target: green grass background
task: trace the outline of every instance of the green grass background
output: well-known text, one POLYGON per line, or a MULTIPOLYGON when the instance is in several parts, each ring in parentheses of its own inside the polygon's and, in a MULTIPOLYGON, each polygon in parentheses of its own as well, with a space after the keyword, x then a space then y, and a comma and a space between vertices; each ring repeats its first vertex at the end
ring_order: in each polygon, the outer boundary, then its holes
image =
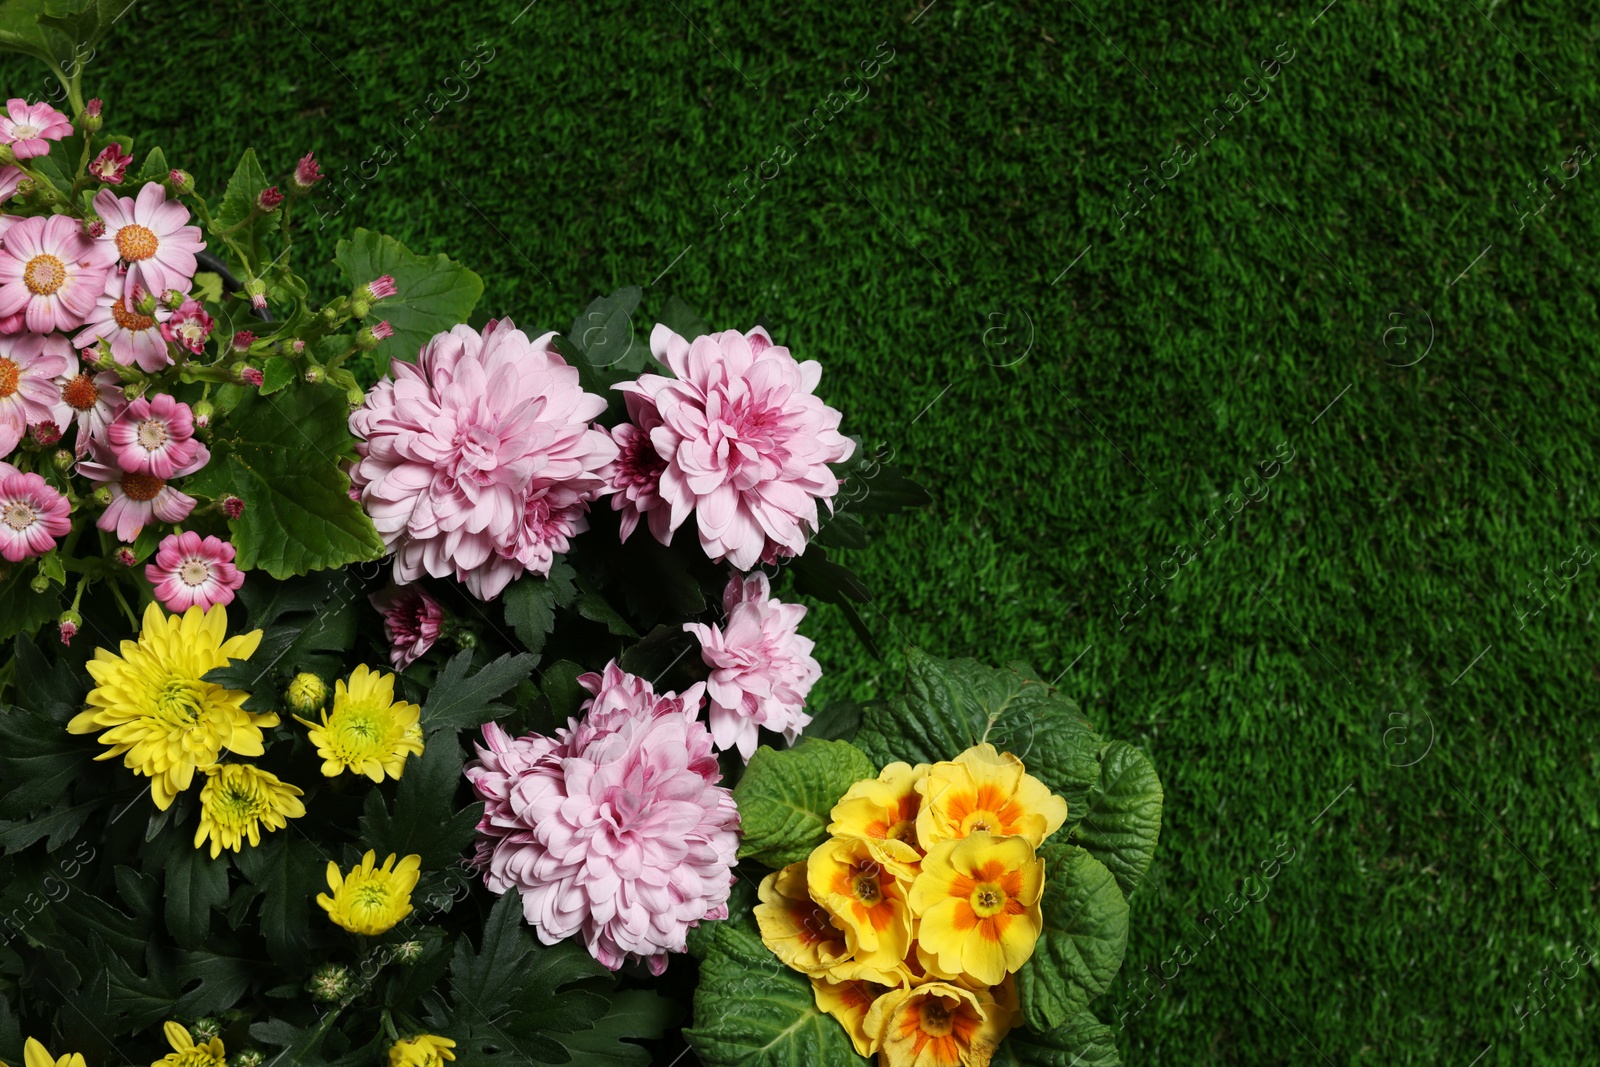
MULTIPOLYGON (((237 152, 254 145, 270 172, 314 148, 332 175, 355 174, 387 144, 395 155, 310 242, 318 261, 359 224, 462 259, 485 277, 484 307, 532 329, 563 328, 594 294, 645 284, 647 305, 678 292, 719 328, 764 323, 799 356, 823 361, 822 394, 933 492, 926 512, 879 523, 875 545, 847 556, 875 592, 867 619, 891 654, 880 664, 862 651, 833 607, 813 611, 824 698, 877 696, 896 682, 899 647, 1029 664, 1074 696, 1101 731, 1146 747, 1168 790, 1161 849, 1136 902, 1125 970, 1099 1005, 1129 1064, 1577 1064, 1600 1059, 1598 967, 1559 966, 1585 943, 1600 952, 1595 613, 1600 565, 1550 579, 1539 615, 1526 583, 1571 570, 1579 544, 1600 548, 1595 499, 1597 166, 1581 167, 1524 227, 1511 201, 1595 136, 1597 15, 1580 3, 1293 4, 1006 3, 784 4, 411 4, 169 1, 132 7, 86 70, 109 118, 218 191, 237 152), (1128 584, 1158 567, 1284 441, 1296 457, 1124 627, 1128 584), (1204 149, 1194 129, 1273 54, 1294 54, 1274 81, 1204 149), (1262 862, 1294 855, 1213 941, 1197 928, 1262 862), (808 144, 795 128, 867 60, 894 55, 808 144), (1120 229, 1128 189, 1187 140, 1197 157, 1120 229), (493 56, 409 144, 396 127, 476 54, 493 56), (783 143, 792 158, 725 227, 727 182, 753 174, 783 143), (1152 976, 1185 943, 1191 959, 1162 990, 1152 976), (1536 980, 1546 1006, 1520 1028, 1516 1009, 1536 980)), ((5 83, 18 96, 43 70, 7 61, 5 83)))

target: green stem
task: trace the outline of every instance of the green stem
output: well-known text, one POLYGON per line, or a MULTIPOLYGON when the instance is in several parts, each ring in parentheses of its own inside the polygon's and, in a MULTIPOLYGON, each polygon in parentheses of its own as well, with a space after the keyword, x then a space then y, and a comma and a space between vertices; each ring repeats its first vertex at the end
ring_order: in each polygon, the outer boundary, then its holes
POLYGON ((113 580, 107 583, 119 606, 135 631, 140 629, 140 621, 121 591, 119 582, 113 580))

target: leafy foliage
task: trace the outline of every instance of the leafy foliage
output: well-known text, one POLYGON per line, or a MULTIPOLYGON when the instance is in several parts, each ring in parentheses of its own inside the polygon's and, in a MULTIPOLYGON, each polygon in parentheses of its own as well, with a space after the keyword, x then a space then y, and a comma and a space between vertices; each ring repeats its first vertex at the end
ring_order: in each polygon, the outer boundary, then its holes
POLYGON ((853 783, 876 775, 876 768, 862 751, 848 742, 807 739, 788 751, 762 746, 756 750, 734 792, 741 819, 740 859, 752 858, 774 870, 803 859, 826 838, 830 810, 853 783))
POLYGON ((430 257, 412 254, 399 240, 359 227, 350 239, 339 241, 333 260, 352 288, 366 284, 385 274, 393 277, 398 291, 396 297, 379 305, 379 316, 390 323, 395 333, 380 342, 375 351, 380 375, 392 357, 414 362, 421 347, 434 336, 468 320, 484 288, 479 275, 441 254, 430 257))
POLYGON ((1049 842, 1039 851, 1046 868, 1046 887, 1041 903, 1044 926, 1032 956, 1016 973, 1018 995, 1027 1025, 1037 1031, 1052 1030, 1073 1018, 1106 989, 1122 963, 1128 936, 1129 905, 1109 871, 1086 850, 1071 845, 1049 842))

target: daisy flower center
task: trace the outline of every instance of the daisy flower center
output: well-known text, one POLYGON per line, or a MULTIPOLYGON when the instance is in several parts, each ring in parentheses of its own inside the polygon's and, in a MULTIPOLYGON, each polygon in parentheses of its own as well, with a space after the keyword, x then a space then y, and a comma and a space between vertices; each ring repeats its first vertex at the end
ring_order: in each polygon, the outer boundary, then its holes
POLYGON ((0 357, 0 399, 6 398, 16 393, 20 380, 20 369, 16 363, 7 357, 0 357))
POLYGON ((148 451, 154 451, 165 445, 168 439, 168 430, 164 420, 152 418, 140 422, 137 429, 137 438, 139 445, 148 451))
POLYGON ((156 705, 162 716, 170 720, 190 726, 196 725, 199 721, 201 709, 200 695, 194 682, 182 679, 169 679, 162 686, 157 696, 156 705))
POLYGON ((1008 898, 1003 888, 994 883, 984 882, 975 886, 969 898, 973 912, 980 918, 988 918, 1003 911, 1008 898))
POLYGON ((99 400, 98 390, 91 376, 87 374, 79 374, 68 381, 62 388, 63 401, 78 412, 85 412, 94 408, 99 400))
POLYGON ((28 290, 37 296, 49 296, 58 291, 66 281, 67 275, 65 267, 61 260, 53 255, 43 254, 31 258, 24 269, 23 280, 28 290))
POLYGON ((204 561, 196 559, 189 559, 182 564, 178 571, 178 578, 185 584, 192 587, 204 585, 210 578, 210 568, 204 561))
POLYGON ((165 481, 148 474, 140 473, 124 473, 121 480, 122 491, 130 499, 140 503, 154 499, 165 486, 165 481))
POLYGON ((0 509, 0 523, 12 530, 20 532, 29 528, 37 522, 38 515, 35 509, 27 502, 13 500, 6 503, 3 509, 0 509))
POLYGON ((204 342, 206 338, 206 331, 200 323, 190 320, 180 325, 176 331, 191 348, 204 342))
POLYGON ((154 232, 146 227, 134 223, 121 228, 117 234, 115 242, 121 256, 131 262, 147 259, 155 255, 159 245, 158 239, 154 232))
POLYGON ((26 140, 38 138, 40 132, 39 128, 31 124, 24 123, 13 125, 12 130, 13 138, 17 140, 26 140))
MULTIPOLYGON (((131 332, 139 332, 151 329, 155 324, 153 318, 127 310, 122 299, 117 299, 111 306, 111 315, 117 325, 131 332)), ((118 239, 120 249, 121 234, 118 239)))

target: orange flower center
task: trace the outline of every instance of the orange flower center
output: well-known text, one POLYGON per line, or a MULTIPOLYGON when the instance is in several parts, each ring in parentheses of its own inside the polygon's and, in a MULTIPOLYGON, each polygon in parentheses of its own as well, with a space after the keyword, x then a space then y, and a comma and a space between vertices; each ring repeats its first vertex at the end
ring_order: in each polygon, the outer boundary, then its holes
POLYGON ((152 230, 140 225, 132 224, 120 228, 115 240, 120 256, 131 262, 147 259, 155 254, 160 243, 152 230))
MULTIPOLYGON (((151 329, 156 324, 152 318, 127 310, 123 299, 117 299, 111 306, 112 316, 117 325, 131 332, 139 332, 151 329)), ((119 233, 119 243, 122 238, 119 233)))
POLYGON ((23 531, 32 526, 37 520, 37 512, 28 504, 21 501, 11 501, 0 515, 0 521, 7 527, 15 531, 23 531))
POLYGON ((14 394, 18 389, 20 378, 20 369, 16 363, 7 357, 0 357, 0 399, 4 399, 14 394))
POLYGON ((43 254, 31 258, 24 269, 23 280, 28 290, 37 296, 49 296, 58 291, 66 281, 67 275, 65 267, 60 259, 51 255, 43 254))
POLYGON ((131 500, 142 502, 154 499, 165 485, 164 481, 151 475, 142 473, 126 473, 122 475, 121 486, 124 493, 131 500))
POLYGON ((89 411, 97 404, 99 397, 98 390, 89 374, 78 374, 62 386, 62 399, 72 408, 81 412, 89 411))

